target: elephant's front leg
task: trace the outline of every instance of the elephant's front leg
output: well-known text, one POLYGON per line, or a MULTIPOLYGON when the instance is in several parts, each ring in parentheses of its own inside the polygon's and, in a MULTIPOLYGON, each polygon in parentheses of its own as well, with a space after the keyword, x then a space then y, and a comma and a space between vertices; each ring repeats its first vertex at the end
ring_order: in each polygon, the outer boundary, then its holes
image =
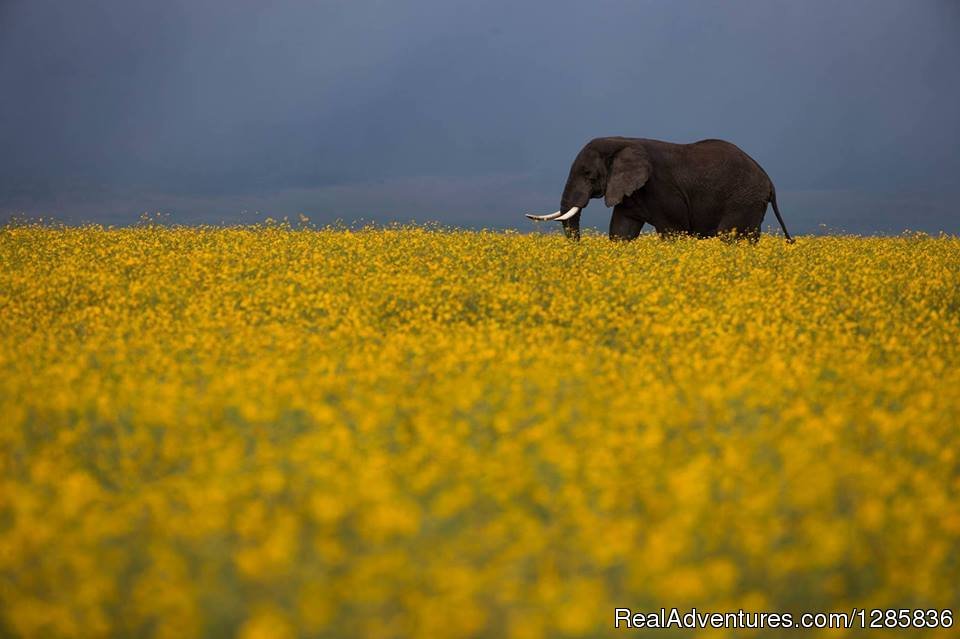
POLYGON ((637 209, 626 207, 622 205, 617 205, 614 208, 610 223, 609 236, 611 240, 618 241, 629 241, 635 239, 641 232, 644 222, 637 209))

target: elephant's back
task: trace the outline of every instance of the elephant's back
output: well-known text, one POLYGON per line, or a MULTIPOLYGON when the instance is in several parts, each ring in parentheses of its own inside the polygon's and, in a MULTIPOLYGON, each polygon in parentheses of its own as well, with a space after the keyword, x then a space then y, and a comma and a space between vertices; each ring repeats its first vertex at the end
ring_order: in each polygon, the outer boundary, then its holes
POLYGON ((738 160, 753 166, 765 175, 765 172, 758 162, 738 146, 729 141, 718 139, 705 139, 687 146, 696 147, 696 151, 708 154, 715 154, 721 157, 725 157, 729 161, 734 160, 738 160))
POLYGON ((706 139, 685 146, 681 163, 691 171, 690 177, 704 182, 716 182, 715 186, 756 189, 764 190, 770 186, 770 180, 763 168, 749 155, 733 143, 718 139, 706 139))
POLYGON ((733 159, 744 159, 755 165, 759 168, 759 164, 754 161, 750 156, 739 147, 731 142, 720 139, 705 139, 684 146, 693 154, 708 157, 712 157, 729 161, 733 159))

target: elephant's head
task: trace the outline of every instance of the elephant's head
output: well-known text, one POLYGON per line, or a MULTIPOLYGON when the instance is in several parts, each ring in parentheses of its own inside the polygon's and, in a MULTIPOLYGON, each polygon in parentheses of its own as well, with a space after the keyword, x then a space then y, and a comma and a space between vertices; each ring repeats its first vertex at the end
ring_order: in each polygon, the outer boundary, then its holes
POLYGON ((580 151, 573 163, 562 195, 560 210, 554 214, 538 216, 527 215, 530 219, 562 221, 567 238, 579 239, 580 211, 587 206, 590 199, 604 197, 606 206, 613 207, 646 183, 652 171, 652 167, 643 147, 621 138, 599 138, 591 141, 580 151))

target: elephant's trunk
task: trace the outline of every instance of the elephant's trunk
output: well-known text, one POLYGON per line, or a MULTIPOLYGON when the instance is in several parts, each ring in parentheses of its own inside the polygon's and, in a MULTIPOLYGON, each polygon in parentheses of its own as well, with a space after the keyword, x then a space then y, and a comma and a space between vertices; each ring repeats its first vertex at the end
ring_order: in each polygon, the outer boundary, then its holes
POLYGON ((580 238, 580 219, 581 215, 578 208, 575 215, 568 219, 562 220, 564 231, 567 238, 578 242, 580 238))
POLYGON ((568 211, 576 209, 576 213, 568 219, 562 220, 565 234, 570 239, 576 241, 580 240, 580 211, 587 206, 593 190, 591 184, 577 175, 572 167, 561 198, 561 210, 568 211))
POLYGON ((555 213, 544 215, 525 214, 528 218, 537 221, 548 221, 552 220, 562 222, 565 234, 570 239, 576 241, 580 239, 580 219, 581 211, 589 201, 591 193, 590 184, 574 176, 573 168, 561 198, 561 208, 555 213))

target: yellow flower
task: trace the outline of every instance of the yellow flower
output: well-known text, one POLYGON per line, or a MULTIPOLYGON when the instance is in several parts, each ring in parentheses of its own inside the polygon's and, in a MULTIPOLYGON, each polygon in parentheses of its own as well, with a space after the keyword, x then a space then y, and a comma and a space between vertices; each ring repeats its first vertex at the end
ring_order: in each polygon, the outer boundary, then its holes
POLYGON ((781 611, 898 607, 949 608, 960 598, 955 559, 960 540, 960 239, 946 237, 803 237, 792 247, 767 236, 757 246, 647 237, 622 245, 588 233, 578 246, 559 237, 419 228, 317 229, 301 221, 240 228, 168 228, 152 222, 130 229, 0 227, 0 628, 23 637, 171 636, 572 637, 606 633, 616 608, 781 611))

